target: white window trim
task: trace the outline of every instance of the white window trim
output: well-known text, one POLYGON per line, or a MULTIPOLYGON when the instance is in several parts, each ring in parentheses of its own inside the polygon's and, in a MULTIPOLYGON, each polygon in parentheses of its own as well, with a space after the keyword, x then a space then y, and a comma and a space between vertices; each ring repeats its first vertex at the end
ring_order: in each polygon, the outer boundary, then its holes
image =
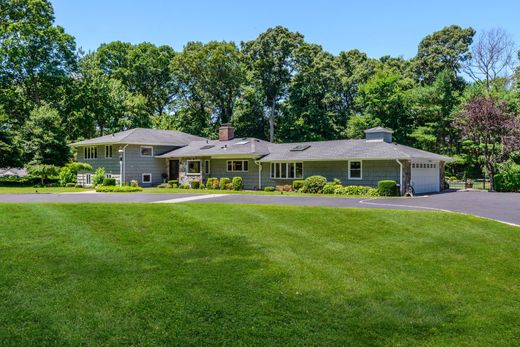
MULTIPOLYGON (((303 179, 304 175, 304 165, 303 161, 290 161, 286 162, 271 162, 269 167, 270 171, 270 178, 273 179, 292 180, 296 180, 303 179), (273 172, 272 167, 274 165, 278 165, 280 164, 287 164, 286 167, 286 176, 285 178, 273 176, 273 172), (296 164, 301 162, 302 166, 302 172, 301 177, 296 176, 296 164), (295 177, 290 178, 289 175, 289 164, 294 164, 295 168, 295 177)), ((274 171, 276 172, 276 168, 274 171)))
POLYGON ((201 160, 187 160, 186 163, 186 175, 197 176, 202 174, 202 164, 201 160), (200 171, 197 173, 189 173, 189 163, 192 162, 199 162, 199 167, 200 171))
MULTIPOLYGON (((249 166, 249 161, 247 160, 227 160, 226 163, 226 172, 248 172, 249 166), (231 162, 235 162, 237 161, 241 161, 242 163, 242 170, 229 170, 229 163, 231 162), (244 170, 244 162, 248 162, 248 169, 246 170, 244 170)), ((232 167, 234 166, 232 165, 231 165, 232 167)))
POLYGON ((351 180, 362 180, 363 178, 363 161, 361 160, 349 160, 348 163, 348 179, 351 180), (359 162, 360 164, 360 177, 351 177, 351 168, 350 166, 352 162, 359 162))
POLYGON ((204 173, 208 175, 210 175, 211 171, 211 167, 210 160, 205 160, 204 163, 204 173))
POLYGON ((90 160, 97 159, 97 146, 85 146, 83 150, 83 155, 85 160, 90 160), (96 154, 94 157, 94 153, 96 154))
POLYGON ((154 151, 153 146, 140 146, 140 156, 143 157, 153 157, 154 155, 154 151), (142 153, 142 149, 145 148, 150 148, 151 150, 151 155, 143 155, 142 153))
POLYGON ((113 150, 112 145, 105 145, 105 158, 112 158, 113 156, 113 150), (110 156, 107 155, 110 154, 110 156))
POLYGON ((142 173, 142 181, 143 185, 145 183, 152 183, 153 180, 152 175, 151 173, 142 173), (145 181, 144 178, 145 175, 149 175, 150 179, 149 181, 145 181))

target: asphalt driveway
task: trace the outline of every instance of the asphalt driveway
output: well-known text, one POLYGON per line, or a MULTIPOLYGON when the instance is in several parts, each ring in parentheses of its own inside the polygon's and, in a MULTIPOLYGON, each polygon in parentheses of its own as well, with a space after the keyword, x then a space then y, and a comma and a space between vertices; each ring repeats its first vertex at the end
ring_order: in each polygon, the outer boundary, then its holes
POLYGON ((464 192, 453 191, 429 196, 421 196, 413 198, 398 198, 378 199, 340 198, 321 196, 248 195, 232 194, 151 194, 147 193, 131 194, 85 193, 41 194, 0 194, 0 202, 53 202, 57 203, 66 202, 142 202, 175 203, 219 202, 228 203, 253 204, 278 204, 300 206, 318 206, 397 209, 420 210, 432 210, 458 212, 471 214, 482 217, 489 218, 512 224, 520 225, 520 194, 514 193, 464 192))

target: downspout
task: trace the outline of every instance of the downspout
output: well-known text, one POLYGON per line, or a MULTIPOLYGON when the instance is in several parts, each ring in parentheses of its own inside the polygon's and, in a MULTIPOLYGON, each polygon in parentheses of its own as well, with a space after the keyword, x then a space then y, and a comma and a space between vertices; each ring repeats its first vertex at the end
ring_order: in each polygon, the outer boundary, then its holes
POLYGON ((403 191, 404 188, 402 184, 403 168, 403 164, 398 160, 400 159, 396 159, 396 161, 399 165, 400 169, 399 180, 401 196, 404 192, 403 191))
POLYGON ((254 161, 255 164, 258 165, 258 189, 261 190, 262 188, 261 178, 262 172, 262 164, 258 161, 254 161))
POLYGON ((122 186, 125 182, 124 178, 126 174, 126 152, 125 150, 128 145, 127 143, 122 149, 123 153, 122 152, 123 157, 122 170, 122 177, 120 177, 120 182, 122 186))

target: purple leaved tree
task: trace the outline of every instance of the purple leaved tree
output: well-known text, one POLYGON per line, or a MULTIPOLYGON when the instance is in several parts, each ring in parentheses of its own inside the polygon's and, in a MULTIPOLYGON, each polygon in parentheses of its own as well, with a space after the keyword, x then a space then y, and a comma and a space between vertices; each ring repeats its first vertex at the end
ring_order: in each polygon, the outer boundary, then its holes
POLYGON ((509 112, 506 104, 502 101, 487 97, 480 96, 475 98, 466 104, 461 113, 457 115, 454 121, 454 126, 461 130, 463 136, 476 144, 476 155, 482 157, 484 161, 484 167, 490 179, 490 190, 494 191, 494 176, 496 173, 497 164, 506 159, 512 151, 520 150, 520 120, 514 115, 509 112))

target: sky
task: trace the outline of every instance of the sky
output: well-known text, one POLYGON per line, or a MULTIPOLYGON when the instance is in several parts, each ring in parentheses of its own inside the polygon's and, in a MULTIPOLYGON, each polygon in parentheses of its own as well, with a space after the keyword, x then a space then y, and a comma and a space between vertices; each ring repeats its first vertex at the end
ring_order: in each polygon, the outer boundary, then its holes
POLYGON ((166 44, 178 51, 189 41, 207 42, 212 40, 241 41, 251 40, 270 27, 281 25, 303 34, 307 42, 319 44, 326 50, 334 54, 356 48, 374 58, 378 58, 384 55, 399 56, 410 58, 416 54, 418 44, 425 36, 446 26, 456 24, 465 27, 470 26, 479 31, 500 27, 510 33, 520 48, 520 1, 482 0, 391 1, 361 0, 354 1, 262 0, 251 1, 223 0, 218 1, 198 0, 51 0, 55 10, 56 24, 64 27, 66 32, 74 36, 78 47, 85 51, 94 50, 102 43, 118 40, 134 43, 149 42, 159 45, 166 44))

